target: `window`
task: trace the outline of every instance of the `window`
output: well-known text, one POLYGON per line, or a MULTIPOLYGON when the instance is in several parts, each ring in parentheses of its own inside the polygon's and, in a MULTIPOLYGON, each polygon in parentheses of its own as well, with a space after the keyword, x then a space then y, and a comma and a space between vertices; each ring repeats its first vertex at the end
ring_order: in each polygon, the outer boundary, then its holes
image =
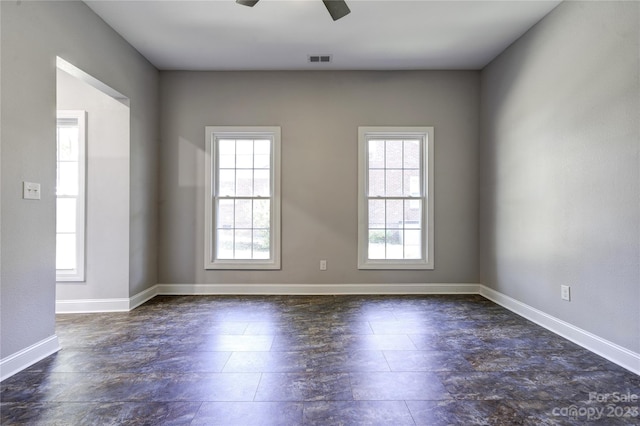
POLYGON ((433 127, 359 127, 359 184, 358 269, 433 269, 433 127))
POLYGON ((205 269, 280 269, 280 127, 220 127, 206 126, 206 154, 205 269))
POLYGON ((58 111, 57 122, 57 173, 56 196, 56 274, 57 281, 85 281, 85 196, 86 142, 86 115, 84 111, 58 111))

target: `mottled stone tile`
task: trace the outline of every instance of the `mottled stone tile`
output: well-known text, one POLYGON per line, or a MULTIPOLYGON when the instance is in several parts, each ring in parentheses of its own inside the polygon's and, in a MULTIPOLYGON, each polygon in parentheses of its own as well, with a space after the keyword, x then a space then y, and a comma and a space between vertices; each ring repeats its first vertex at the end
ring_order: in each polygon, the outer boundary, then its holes
POLYGON ((205 340, 200 343, 197 348, 200 351, 221 351, 225 352, 244 351, 270 351, 275 337, 271 335, 207 335, 205 340))
POLYGON ((156 394, 170 382, 168 378, 159 374, 113 373, 66 373, 64 374, 76 376, 72 385, 67 387, 55 397, 55 401, 74 402, 117 402, 124 401, 135 402, 154 401, 156 394))
POLYGON ((360 335, 351 341, 347 347, 350 350, 367 350, 390 351, 408 351, 417 349, 411 339, 406 335, 360 335))
POLYGON ((559 400, 505 400, 499 402, 504 411, 510 411, 515 413, 519 424, 534 425, 602 425, 610 426, 625 425, 640 425, 640 413, 638 413, 637 403, 596 403, 559 400))
POLYGON ((590 392, 607 393, 628 391, 635 394, 640 395, 640 387, 636 378, 632 375, 619 374, 606 371, 602 372, 567 372, 526 371, 522 372, 437 372, 446 388, 455 399, 470 399, 483 400, 500 399, 523 400, 559 400, 580 401, 587 400, 590 392))
POLYGON ((518 424, 518 413, 514 410, 499 409, 499 401, 442 400, 440 401, 407 401, 406 403, 417 426, 452 425, 514 425, 518 424))
POLYGON ((308 368, 308 359, 305 352, 294 352, 273 351, 269 352, 234 352, 229 359, 224 368, 223 372, 305 372, 308 368))
POLYGON ((505 399, 516 399, 516 391, 521 385, 521 381, 505 374, 500 372, 440 372, 438 375, 446 389, 454 399, 488 400, 505 399))
POLYGON ((390 367, 391 371, 403 371, 407 372, 414 371, 473 371, 473 367, 460 353, 451 351, 385 351, 384 355, 390 367))
POLYGON ((381 351, 355 350, 351 351, 347 350, 338 352, 324 351, 313 351, 305 352, 307 359, 307 372, 369 372, 390 371, 389 366, 382 352, 381 351))
POLYGON ((445 388, 436 374, 431 372, 373 372, 369 373, 350 373, 352 391, 355 400, 434 400, 449 399, 450 395, 445 388))
POLYGON ((368 321, 358 321, 338 320, 334 320, 327 324, 326 326, 329 332, 334 335, 369 335, 374 333, 368 321))
POLYGON ((36 402, 2 402, 0 405, 0 424, 5 426, 14 425, 46 426, 59 425, 80 425, 92 408, 92 404, 80 403, 36 402))
POLYGON ((457 351, 459 352, 474 349, 479 350, 486 347, 482 342, 478 341, 478 338, 470 334, 458 333, 455 335, 443 337, 437 334, 430 334, 410 335, 408 336, 417 350, 432 351, 457 351))
POLYGON ((153 401, 207 401, 212 402, 221 401, 232 402, 253 400, 259 382, 261 374, 257 373, 191 373, 187 374, 163 375, 164 385, 153 394, 153 401))
POLYGON ((255 397, 255 401, 312 401, 335 400, 352 400, 353 398, 349 381, 349 374, 343 373, 263 373, 255 397))
POLYGON ((0 383, 0 401, 5 402, 34 402, 56 401, 61 393, 77 384, 77 382, 83 379, 82 375, 63 373, 30 373, 22 372, 6 379, 0 383))
POLYGON ((303 424, 303 404, 294 402, 205 402, 201 407, 194 419, 190 424, 194 426, 199 425, 210 425, 231 426, 235 425, 250 426, 294 426, 303 424))
POLYGON ((415 425, 412 417, 404 401, 323 401, 319 402, 308 402, 304 403, 304 425, 367 425, 372 426, 377 425, 381 426, 394 425, 400 426, 405 425, 415 425))
POLYGON ((352 347, 354 343, 360 336, 352 335, 337 335, 321 333, 315 335, 303 334, 287 334, 275 336, 271 348, 272 351, 338 351, 344 350, 349 347, 352 347))
POLYGON ((143 370, 158 359, 158 352, 154 350, 128 352, 105 352, 93 349, 89 350, 67 349, 63 348, 57 355, 55 362, 51 367, 50 371, 61 373, 112 373, 133 372, 143 370))
POLYGON ((142 425, 169 426, 188 425, 193 419, 202 404, 199 402, 146 402, 142 403, 128 402, 117 402, 111 403, 94 404, 92 408, 77 424, 80 425, 142 425))
MULTIPOLYGON (((254 323, 247 322, 233 321, 206 321, 198 330, 198 332, 206 335, 211 334, 230 335, 249 334, 251 333, 247 333, 249 326, 254 323)), ((272 333, 262 333, 265 334, 274 334, 272 333)))
POLYGON ((570 371, 615 371, 622 372, 621 368, 614 365, 602 358, 585 350, 576 351, 560 349, 552 350, 534 350, 524 349, 508 351, 494 350, 489 346, 483 351, 467 351, 464 356, 476 371, 553 371, 561 372, 570 371))
POLYGON ((159 373, 163 372, 168 373, 212 373, 221 372, 228 361, 232 353, 228 352, 209 351, 205 352, 196 351, 188 352, 184 352, 162 351, 156 355, 152 361, 138 368, 130 370, 132 371, 150 373, 159 373))
POLYGON ((414 320, 404 321, 401 320, 397 321, 373 321, 369 322, 374 334, 387 335, 395 335, 402 334, 406 335, 413 334, 435 334, 437 330, 435 325, 424 320, 422 321, 418 321, 414 320))
POLYGON ((247 335, 275 335, 289 333, 293 333, 292 329, 299 328, 297 327, 293 327, 290 323, 282 321, 275 322, 271 321, 255 321, 253 322, 249 322, 243 333, 247 335))

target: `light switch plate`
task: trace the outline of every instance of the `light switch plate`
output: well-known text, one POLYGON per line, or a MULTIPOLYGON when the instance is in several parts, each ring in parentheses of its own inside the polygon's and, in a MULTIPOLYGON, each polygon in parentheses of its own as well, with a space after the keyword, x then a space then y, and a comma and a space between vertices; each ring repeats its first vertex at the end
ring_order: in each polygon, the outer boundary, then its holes
POLYGON ((566 301, 570 301, 571 300, 570 293, 570 286, 565 285, 561 285, 561 299, 566 301))
POLYGON ((40 184, 38 183, 28 182, 24 181, 23 184, 23 199, 39 200, 41 199, 40 184))

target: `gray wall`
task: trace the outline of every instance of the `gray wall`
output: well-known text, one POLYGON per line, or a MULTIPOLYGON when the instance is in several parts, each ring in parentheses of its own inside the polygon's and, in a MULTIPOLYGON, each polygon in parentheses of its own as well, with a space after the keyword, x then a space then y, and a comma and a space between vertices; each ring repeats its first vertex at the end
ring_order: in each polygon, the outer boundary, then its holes
POLYGON ((161 164, 160 225, 162 233, 159 249, 159 283, 298 283, 478 283, 477 170, 479 71, 439 72, 161 72, 161 164), (282 131, 282 271, 204 271, 203 266, 204 128, 208 125, 280 125, 282 131), (433 125, 435 130, 435 271, 358 271, 357 263, 357 127, 362 126, 433 125), (319 259, 328 259, 328 271, 319 271, 319 259))
POLYGON ((482 283, 513 298, 636 352, 640 352, 640 270, 639 151, 640 129, 639 40, 640 4, 636 2, 564 2, 481 72, 481 119, 482 133, 480 169, 481 173, 480 258, 482 283), (560 284, 571 285, 572 301, 567 303, 560 299, 560 284))
POLYGON ((5 358, 54 334, 55 280, 55 122, 56 100, 56 55, 60 56, 131 99, 131 172, 130 295, 156 284, 155 242, 157 222, 156 217, 158 72, 82 2, 1 2, 2 108, 1 209, 1 244, 0 357, 5 358), (21 188, 23 180, 42 183, 42 201, 22 200, 21 188))

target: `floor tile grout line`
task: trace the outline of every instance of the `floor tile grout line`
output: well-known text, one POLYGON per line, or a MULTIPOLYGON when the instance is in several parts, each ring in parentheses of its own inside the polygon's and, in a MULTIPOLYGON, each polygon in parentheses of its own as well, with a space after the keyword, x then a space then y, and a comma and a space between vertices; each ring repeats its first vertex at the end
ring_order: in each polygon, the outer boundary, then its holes
POLYGON ((409 406, 407 402, 407 400, 403 400, 403 402, 415 426, 417 425, 417 423, 415 419, 414 415, 409 406))
POLYGON ((252 400, 252 402, 257 402, 256 399, 260 385, 262 381, 264 372, 260 372, 260 377, 256 386, 252 400))

